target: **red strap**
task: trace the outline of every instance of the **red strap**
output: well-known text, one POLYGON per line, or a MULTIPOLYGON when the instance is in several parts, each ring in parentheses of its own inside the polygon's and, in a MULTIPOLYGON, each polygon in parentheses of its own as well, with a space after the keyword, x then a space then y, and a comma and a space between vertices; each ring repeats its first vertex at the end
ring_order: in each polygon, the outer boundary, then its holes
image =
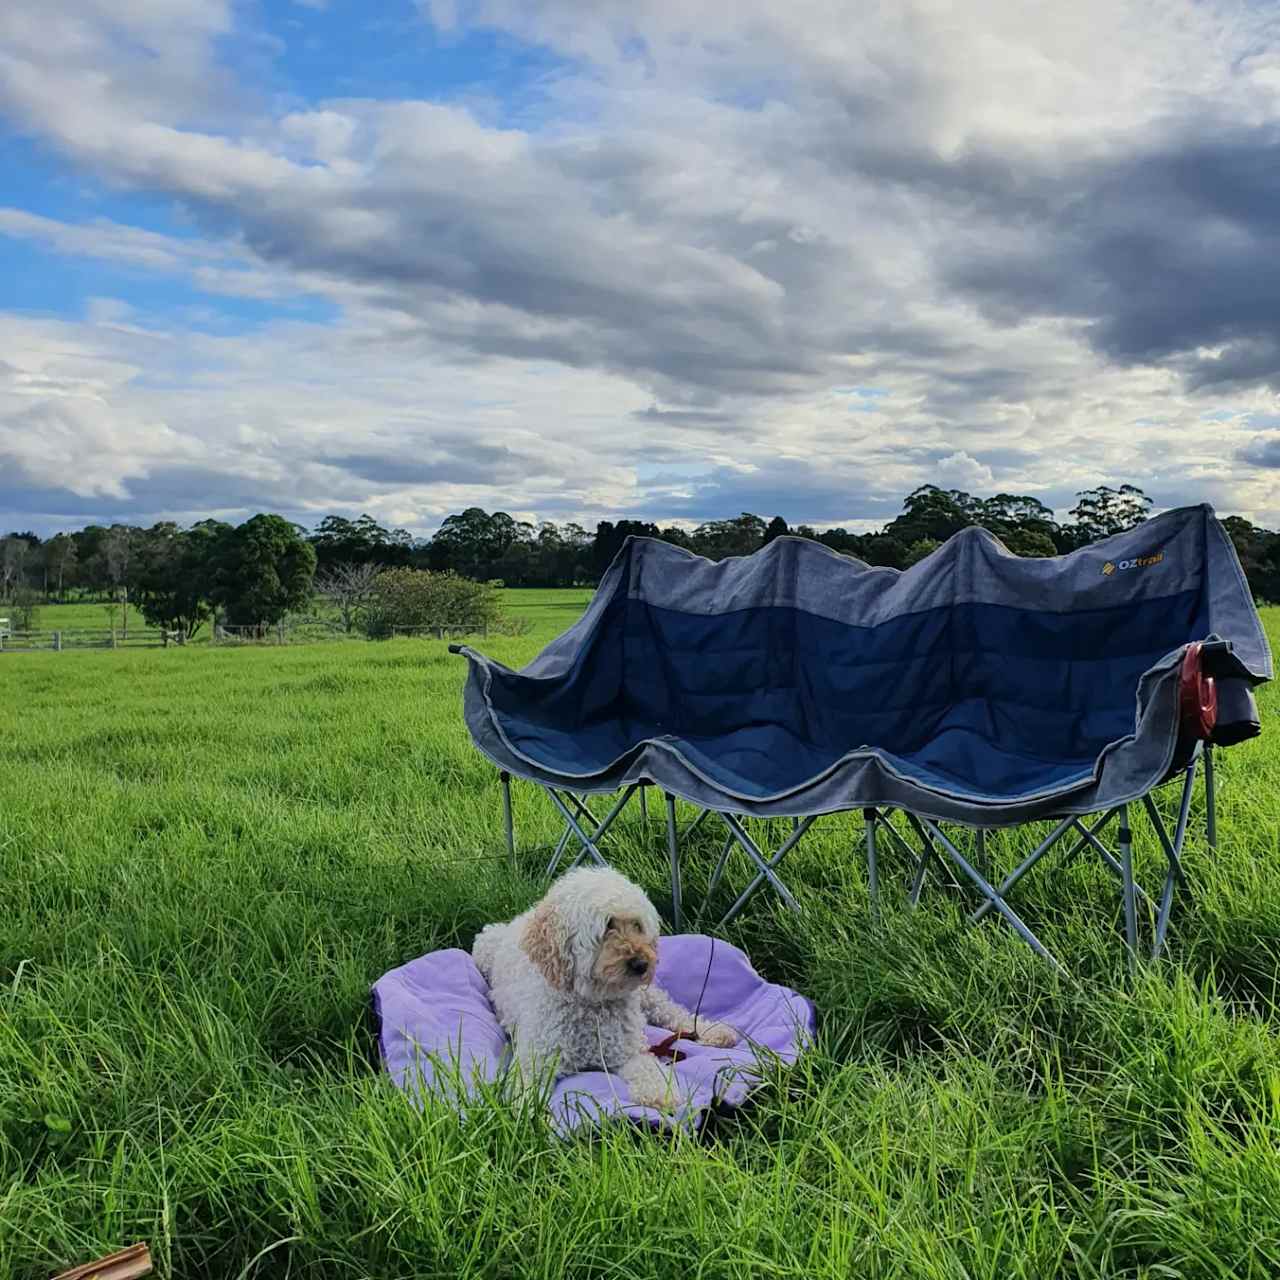
POLYGON ((1180 713, 1183 726, 1200 740, 1209 740, 1217 723, 1217 690, 1213 677, 1203 674, 1202 645, 1197 642, 1187 646, 1182 665, 1180 677, 1180 713))
POLYGON ((677 1031, 655 1045, 650 1046, 650 1052, 659 1057, 670 1057, 673 1062, 683 1061, 688 1056, 675 1048, 676 1043, 682 1038, 692 1041, 696 1040, 696 1035, 689 1033, 682 1033, 677 1031))

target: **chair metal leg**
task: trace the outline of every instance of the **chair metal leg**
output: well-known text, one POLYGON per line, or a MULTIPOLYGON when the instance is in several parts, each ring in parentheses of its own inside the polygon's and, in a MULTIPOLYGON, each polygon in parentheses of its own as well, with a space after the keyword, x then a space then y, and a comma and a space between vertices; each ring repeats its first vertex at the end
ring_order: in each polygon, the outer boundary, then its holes
MULTIPOLYGON (((1124 873, 1122 863, 1094 834, 1102 824, 1096 824, 1092 831, 1084 827, 1083 823, 1077 820, 1075 825, 1083 841, 1095 850, 1106 868, 1123 884, 1124 873)), ((1134 889, 1135 897, 1150 906, 1151 900, 1141 885, 1135 883, 1134 889)), ((1108 819, 1113 815, 1118 815, 1121 810, 1117 808, 1107 815, 1108 819)))
MULTIPOLYGON (((1062 819, 1048 836, 1002 881, 997 890, 997 895, 1002 899, 1018 882, 1054 846, 1064 833, 1072 828, 1076 820, 1073 816, 1062 819)), ((989 899, 971 915, 971 922, 976 923, 982 920, 996 905, 995 899, 989 899)))
POLYGON ((516 855, 514 834, 511 783, 511 775, 506 771, 500 771, 500 779, 502 790, 505 834, 510 866, 512 870, 516 870, 516 855))
MULTIPOLYGON (((572 834, 571 828, 567 824, 559 838, 544 874, 544 878, 552 878, 569 844, 572 834)), ((580 817, 588 820, 593 824, 597 824, 597 819, 583 799, 570 792, 564 792, 580 817)), ((570 864, 569 869, 576 867, 585 854, 581 852, 570 864)), ((549 792, 550 788, 543 788, 549 792)))
POLYGON ((931 819, 923 819, 923 824, 937 840, 960 869, 993 905, 995 910, 1006 920, 1022 940, 1028 944, 1037 954, 1051 963, 1062 973, 1067 973, 1060 963, 982 875, 969 862, 954 844, 931 819))
POLYGON ((893 826, 884 812, 877 809, 875 819, 880 829, 904 855, 909 863, 916 863, 916 868, 909 897, 910 904, 914 907, 917 903, 922 889, 925 873, 931 854, 927 844, 922 854, 913 849, 893 826))
POLYGON ((1216 818, 1216 783, 1213 744, 1205 743, 1203 751, 1205 778, 1206 802, 1206 840, 1210 849, 1216 851, 1217 847, 1216 818))
POLYGON ((1132 831, 1128 822, 1128 805, 1121 805, 1118 838, 1120 849, 1123 880, 1123 898, 1126 938, 1129 955, 1130 971, 1136 971, 1137 957, 1137 928, 1136 901, 1132 857, 1132 831))
MULTIPOLYGON (((1117 810, 1111 809, 1104 813, 1100 819, 1090 828, 1086 828, 1078 816, 1073 824, 1079 835, 1077 841, 1062 858, 1061 865, 1065 870, 1085 848, 1092 847, 1107 854, 1105 848, 1096 838, 1117 814, 1117 810)), ((1118 874, 1118 862, 1116 868, 1118 874)))
POLYGON ((713 896, 719 884, 727 864, 728 858, 736 843, 731 833, 726 838, 707 889, 707 898, 713 896))
POLYGON ((558 840, 544 874, 544 878, 551 878, 556 870, 572 836, 571 828, 566 825, 558 840))
POLYGON ((711 810, 704 808, 695 819, 686 832, 686 838, 693 835, 701 825, 711 811, 711 810))
POLYGON ((867 807, 863 812, 865 831, 869 902, 873 917, 878 918, 879 914, 878 874, 876 839, 876 824, 878 816, 876 809, 867 807))
POLYGON ((1157 916, 1152 953, 1152 960, 1158 959, 1163 949, 1170 920, 1175 887, 1186 882, 1180 861, 1185 839, 1194 787, 1197 763, 1194 759, 1186 771, 1178 817, 1173 836, 1170 840, 1149 796, 1145 798, 1149 814, 1166 853, 1169 863, 1157 916))
MULTIPOLYGON (((591 836, 587 835, 558 792, 548 787, 543 787, 566 821, 567 829, 548 872, 552 872, 559 859, 561 850, 569 835, 576 836, 583 849, 570 866, 575 866, 588 854, 598 866, 608 865, 596 846, 595 841, 605 834, 626 805, 639 784, 632 783, 622 792, 604 818, 600 820, 591 836)), ((583 815, 595 822, 594 816, 582 801, 570 794, 569 798, 583 815)))
POLYGON ((677 835, 675 797, 669 793, 665 793, 666 804, 667 834, 671 886, 673 926, 678 932, 682 926, 681 884, 677 835))
POLYGON ((739 914, 751 897, 767 880, 792 910, 799 911, 799 904, 786 886, 776 875, 774 870, 784 857, 798 842, 816 819, 817 814, 804 818, 791 834, 767 860, 745 831, 736 817, 729 813, 722 813, 722 817, 739 844, 760 871, 719 922, 722 928, 739 914))
POLYGON ((940 875, 945 877, 953 889, 961 890, 960 885, 947 861, 939 854, 928 831, 920 818, 908 810, 903 810, 905 815, 921 843, 926 858, 934 863, 940 875))
POLYGON ((913 877, 908 900, 911 907, 915 908, 918 904, 922 892, 930 858, 930 852, 926 851, 919 856, 913 877))

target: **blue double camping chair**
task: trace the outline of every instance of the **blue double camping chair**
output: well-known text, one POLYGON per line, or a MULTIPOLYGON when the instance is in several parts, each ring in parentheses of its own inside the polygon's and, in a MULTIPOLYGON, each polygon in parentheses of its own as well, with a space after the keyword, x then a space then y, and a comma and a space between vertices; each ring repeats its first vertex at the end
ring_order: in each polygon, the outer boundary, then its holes
POLYGON ((953 866, 981 898, 974 919, 996 912, 1041 956, 1054 958, 1007 901, 1011 889, 1052 849, 1091 850, 1121 882, 1129 954, 1137 955, 1139 898, 1155 912, 1153 954, 1165 943, 1198 776, 1202 778, 1207 842, 1216 843, 1213 753, 1260 732, 1253 688, 1273 675, 1270 650, 1232 544, 1208 505, 1168 511, 1127 532, 1057 558, 1020 559, 982 528, 965 529, 908 571, 871 567, 805 539, 781 537, 749 556, 712 562, 658 540, 630 537, 611 564, 582 618, 518 672, 464 646, 452 646, 470 662, 463 709, 474 744, 500 771, 508 851, 516 856, 510 779, 525 779, 544 790, 565 824, 549 873, 568 852, 603 863, 601 840, 635 793, 651 785, 664 793, 673 908, 678 928, 681 910, 678 797, 725 824, 725 843, 710 886, 716 889, 735 846, 745 854, 754 873, 720 923, 728 923, 765 884, 799 909, 780 872, 785 858, 823 814, 859 814, 872 903, 878 901, 877 840, 891 842, 910 858, 913 905, 931 867, 953 866), (985 832, 1048 820, 1050 828, 1003 878, 986 869, 985 832), (1156 900, 1134 883, 1130 813, 1144 813, 1168 862, 1156 900), (790 817, 791 829, 777 848, 763 849, 745 824, 752 817, 790 817), (1181 784, 1176 820, 1164 822, 1152 794, 1165 783, 1181 784), (602 793, 615 797, 600 817, 589 806, 602 793), (1102 837, 1115 821, 1115 847, 1102 837))

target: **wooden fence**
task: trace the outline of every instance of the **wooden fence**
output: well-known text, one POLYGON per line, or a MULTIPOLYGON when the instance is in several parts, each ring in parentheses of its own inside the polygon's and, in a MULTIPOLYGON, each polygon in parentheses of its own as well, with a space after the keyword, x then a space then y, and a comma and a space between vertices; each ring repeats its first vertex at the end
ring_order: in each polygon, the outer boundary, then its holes
POLYGON ((68 651, 93 649, 148 648, 165 648, 186 643, 181 632, 150 628, 135 629, 127 633, 113 628, 69 628, 22 631, 0 630, 0 652, 68 651))

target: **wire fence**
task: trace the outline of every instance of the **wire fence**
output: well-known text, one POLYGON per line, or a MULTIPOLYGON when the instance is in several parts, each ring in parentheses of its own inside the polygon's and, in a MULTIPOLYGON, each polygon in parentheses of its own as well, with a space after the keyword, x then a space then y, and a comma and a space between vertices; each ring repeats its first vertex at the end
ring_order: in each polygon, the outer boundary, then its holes
MULTIPOLYGON (((241 625, 215 624, 210 635, 210 643, 216 645, 281 645, 338 639, 346 637, 368 639, 363 631, 349 631, 338 621, 322 618, 303 617, 286 619, 274 624, 241 625)), ((390 626, 381 638, 414 637, 444 639, 451 636, 473 634, 488 636, 491 625, 484 620, 448 622, 417 626, 390 626)))
POLYGON ((389 628, 389 638, 423 636, 442 640, 449 636, 476 634, 487 637, 489 633, 489 625, 487 621, 475 621, 458 623, 445 623, 437 625, 407 627, 393 626, 389 628))

